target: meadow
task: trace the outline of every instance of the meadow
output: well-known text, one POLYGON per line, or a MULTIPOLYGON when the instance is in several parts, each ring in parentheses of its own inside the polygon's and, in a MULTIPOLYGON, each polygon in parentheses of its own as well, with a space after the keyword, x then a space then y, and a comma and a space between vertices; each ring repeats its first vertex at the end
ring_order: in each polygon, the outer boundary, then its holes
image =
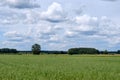
POLYGON ((0 55, 0 80, 120 80, 120 56, 110 55, 112 56, 100 55, 0 55))

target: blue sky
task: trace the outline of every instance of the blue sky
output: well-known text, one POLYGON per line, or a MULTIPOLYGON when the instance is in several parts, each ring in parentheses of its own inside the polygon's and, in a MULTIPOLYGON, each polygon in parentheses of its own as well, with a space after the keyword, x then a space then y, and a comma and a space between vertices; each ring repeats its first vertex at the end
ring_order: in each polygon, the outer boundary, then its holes
POLYGON ((0 0, 0 48, 8 47, 11 48, 15 48, 19 50, 31 50, 31 46, 35 43, 41 44, 42 50, 68 50, 69 48, 76 47, 92 47, 96 48, 100 50, 116 50, 120 49, 120 22, 119 24, 120 18, 120 0, 0 0))

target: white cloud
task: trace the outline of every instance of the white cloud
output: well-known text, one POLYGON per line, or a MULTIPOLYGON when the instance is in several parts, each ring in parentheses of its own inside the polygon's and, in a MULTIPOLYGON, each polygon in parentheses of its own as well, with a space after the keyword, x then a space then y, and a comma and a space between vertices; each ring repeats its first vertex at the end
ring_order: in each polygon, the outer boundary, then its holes
POLYGON ((0 24, 14 25, 16 24, 23 23, 26 18, 27 20, 25 12, 27 10, 19 10, 7 8, 4 9, 0 8, 0 24))
POLYGON ((96 24, 98 22, 98 18, 96 17, 92 17, 88 15, 84 15, 80 16, 77 16, 75 19, 75 20, 77 24, 83 24, 81 25, 86 24, 88 25, 94 23, 92 24, 96 24))
POLYGON ((9 40, 6 41, 14 42, 18 42, 19 43, 20 42, 29 41, 31 38, 27 35, 23 33, 20 33, 16 31, 10 31, 5 33, 4 32, 4 37, 7 37, 5 38, 9 40))
POLYGON ((12 32, 8 32, 3 35, 7 37, 11 37, 18 36, 19 38, 20 34, 16 31, 10 31, 12 32))
POLYGON ((40 18, 39 11, 33 10, 27 10, 23 12, 23 15, 25 15, 25 17, 23 21, 24 24, 36 24, 40 22, 40 18))
MULTIPOLYGON (((65 48, 75 46, 73 47, 80 46, 82 45, 80 44, 85 44, 88 46, 95 42, 97 42, 102 41, 111 45, 116 45, 120 43, 120 38, 119 33, 120 35, 119 29, 120 31, 120 25, 114 22, 106 16, 99 17, 87 15, 88 14, 74 15, 66 15, 65 11, 63 10, 63 6, 60 4, 56 2, 55 2, 51 4, 45 12, 45 10, 33 9, 15 9, 7 7, 3 11, 0 7, 0 28, 1 26, 1 25, 8 24, 5 26, 10 26, 11 27, 10 31, 8 28, 3 35, 6 40, 2 42, 5 44, 8 44, 13 45, 11 44, 18 45, 16 44, 23 45, 26 43, 32 44, 33 43, 38 43, 42 44, 42 46, 52 49, 65 49, 65 48), (52 48, 52 46, 56 46, 54 47, 52 48)), ((13 4, 18 4, 19 2, 21 5, 23 0, 16 2, 16 0, 8 0, 13 4)), ((10 4, 8 5, 12 7, 14 7, 13 5, 11 6, 10 4)))
POLYGON ((102 18, 101 16, 101 20, 99 26, 101 36, 103 33, 103 35, 114 36, 118 34, 120 34, 119 29, 120 31, 120 26, 112 21, 108 18, 103 16, 102 18))
POLYGON ((41 7, 36 3, 35 2, 37 1, 33 0, 3 0, 5 1, 0 0, 0 1, 2 4, 3 7, 4 5, 14 8, 20 8, 18 9, 29 8, 34 8, 41 7))
POLYGON ((59 35, 53 35, 50 37, 50 41, 54 41, 53 42, 61 40, 59 39, 59 35))
POLYGON ((75 33, 77 32, 69 31, 68 29, 65 33, 66 37, 73 38, 77 36, 75 35, 79 35, 75 33))
POLYGON ((93 17, 88 15, 83 15, 79 16, 76 16, 71 23, 68 24, 72 24, 72 25, 66 33, 67 33, 66 36, 68 33, 68 36, 75 36, 76 35, 78 37, 77 35, 86 35, 87 36, 96 34, 98 30, 99 25, 99 21, 97 17, 93 17))
POLYGON ((9 19, 0 20, 0 23, 3 24, 14 24, 18 23, 18 21, 11 19, 7 18, 9 19))
POLYGON ((27 9, 23 10, 25 9, 21 10, 15 9, 5 8, 5 10, 4 10, 0 8, 0 13, 1 11, 0 16, 0 24, 12 25, 19 24, 34 24, 39 23, 40 19, 39 11, 37 10, 38 11, 34 10, 25 10, 27 9))
MULTIPOLYGON (((7 7, 6 6, 4 11, 1 7, 0 10, 1 13, 0 14, 0 23, 3 24, 20 24, 18 23, 23 24, 37 24, 41 22, 39 21, 47 21, 51 23, 56 23, 65 21, 66 19, 65 13, 62 7, 59 3, 53 2, 55 3, 53 3, 49 6, 47 11, 40 11, 40 9, 12 9, 7 7)), ((16 1, 15 2, 16 4, 16 1)))
POLYGON ((102 16, 101 18, 89 16, 87 15, 81 15, 83 16, 79 16, 75 17, 74 21, 73 20, 72 25, 69 29, 68 27, 66 33, 65 31, 65 36, 68 38, 75 38, 73 39, 78 38, 83 38, 82 36, 84 35, 87 39, 87 37, 90 38, 91 36, 91 39, 102 40, 106 42, 110 45, 112 44, 113 45, 119 44, 120 43, 119 38, 119 33, 120 35, 119 29, 120 31, 120 25, 117 24, 112 21, 112 20, 105 16, 102 16), (74 26, 73 24, 74 23, 74 26))
POLYGON ((65 18, 65 14, 61 5, 61 4, 55 2, 53 3, 49 6, 47 11, 41 13, 41 18, 42 18, 48 21, 53 22, 59 22, 64 21, 66 17, 65 18))

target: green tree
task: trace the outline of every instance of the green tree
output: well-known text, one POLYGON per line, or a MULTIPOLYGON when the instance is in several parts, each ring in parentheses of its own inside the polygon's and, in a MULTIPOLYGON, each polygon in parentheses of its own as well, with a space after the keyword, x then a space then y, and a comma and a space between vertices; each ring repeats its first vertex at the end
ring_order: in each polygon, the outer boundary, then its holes
POLYGON ((36 55, 40 54, 41 48, 42 47, 38 44, 34 44, 33 46, 32 44, 32 50, 33 54, 37 54, 36 55))
POLYGON ((102 54, 108 54, 108 51, 106 50, 102 52, 104 53, 102 54))
POLYGON ((120 50, 118 50, 117 53, 120 54, 120 50))

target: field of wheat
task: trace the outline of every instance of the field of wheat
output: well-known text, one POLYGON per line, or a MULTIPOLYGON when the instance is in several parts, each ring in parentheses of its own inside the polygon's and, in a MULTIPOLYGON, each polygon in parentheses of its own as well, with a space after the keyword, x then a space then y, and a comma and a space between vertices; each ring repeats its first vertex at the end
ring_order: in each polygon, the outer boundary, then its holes
POLYGON ((120 80, 120 56, 96 56, 91 56, 87 55, 83 56, 79 55, 0 55, 0 80, 120 80))

